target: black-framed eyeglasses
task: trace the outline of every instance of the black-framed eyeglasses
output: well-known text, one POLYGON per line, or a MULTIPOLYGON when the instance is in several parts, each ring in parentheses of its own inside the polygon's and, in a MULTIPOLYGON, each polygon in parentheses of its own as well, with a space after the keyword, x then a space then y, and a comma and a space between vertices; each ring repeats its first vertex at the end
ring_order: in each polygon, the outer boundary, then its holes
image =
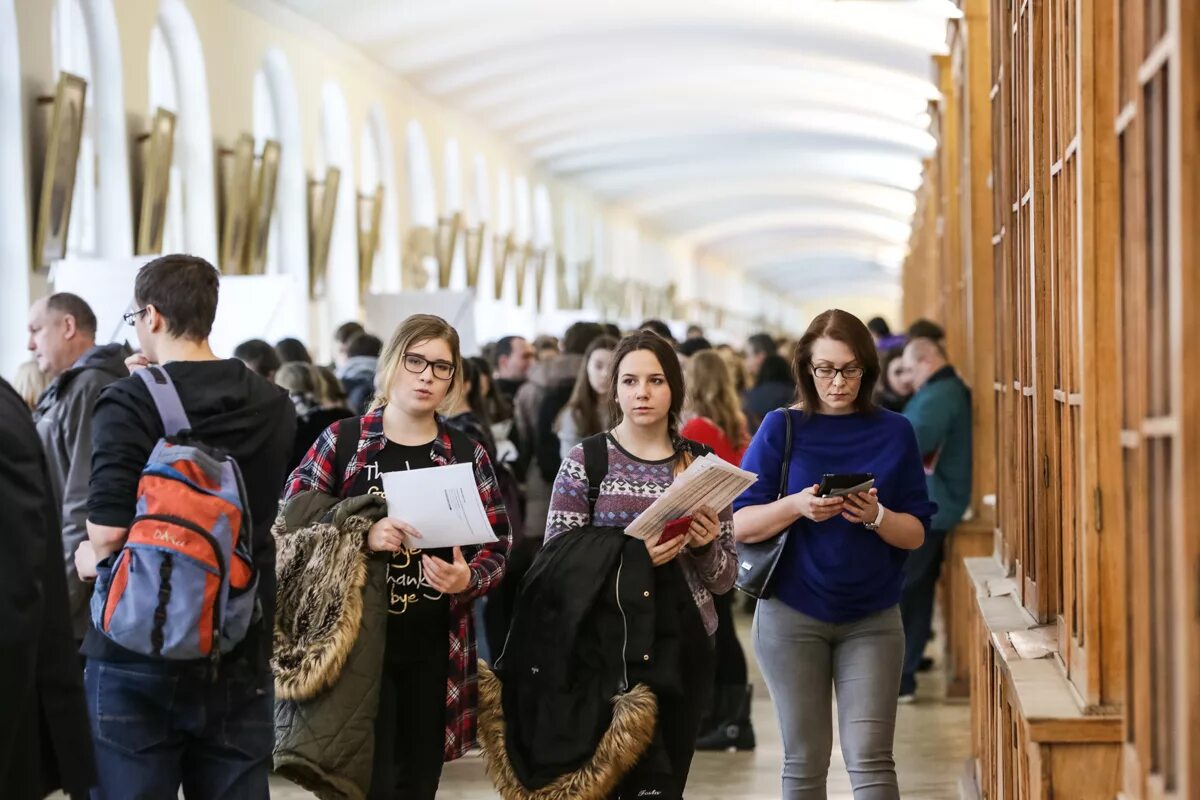
POLYGON ((147 306, 136 310, 124 313, 122 317, 124 321, 128 326, 133 327, 138 317, 142 315, 148 310, 149 306, 147 306))
POLYGON ((414 374, 423 374, 427 368, 432 368, 432 373, 435 378, 445 381, 451 380, 455 373, 455 366, 452 362, 440 361, 432 361, 416 353, 405 353, 403 357, 403 364, 406 370, 414 374))
POLYGON ((861 379, 865 373, 865 368, 858 366, 849 366, 841 368, 836 368, 829 366, 812 366, 812 370, 815 377, 825 380, 832 380, 836 375, 840 374, 846 380, 854 380, 861 379))

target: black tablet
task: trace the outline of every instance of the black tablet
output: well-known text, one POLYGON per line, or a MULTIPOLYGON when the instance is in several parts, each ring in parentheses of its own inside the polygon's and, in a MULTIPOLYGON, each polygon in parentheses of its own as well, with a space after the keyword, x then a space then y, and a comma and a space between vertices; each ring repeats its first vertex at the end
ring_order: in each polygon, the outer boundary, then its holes
POLYGON ((818 494, 822 497, 840 497, 861 492, 869 491, 874 485, 874 475, 870 473, 845 473, 843 474, 825 474, 820 484, 818 494))

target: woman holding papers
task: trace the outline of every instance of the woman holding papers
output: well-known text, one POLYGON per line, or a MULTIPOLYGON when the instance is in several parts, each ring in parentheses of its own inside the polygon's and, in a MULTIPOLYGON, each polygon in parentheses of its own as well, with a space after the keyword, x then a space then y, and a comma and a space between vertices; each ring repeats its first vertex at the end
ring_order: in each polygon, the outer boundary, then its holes
POLYGON ((476 732, 475 647, 471 605, 503 576, 510 537, 506 515, 486 448, 446 425, 437 412, 454 406, 463 384, 458 332, 438 316, 413 315, 398 328, 380 359, 379 393, 367 415, 338 422, 325 430, 288 481, 277 531, 279 577, 274 666, 278 692, 275 769, 309 787, 346 795, 347 784, 369 797, 434 798, 444 762, 459 757, 473 746, 476 732), (382 475, 391 472, 472 462, 475 482, 496 543, 423 552, 421 532, 401 518, 387 517, 382 475))
MULTIPOLYGON (((643 681, 654 690, 658 701, 657 726, 649 749, 621 784, 615 797, 681 798, 686 783, 702 716, 713 682, 713 637, 718 623, 712 596, 730 592, 737 572, 731 508, 700 509, 680 535, 666 542, 661 530, 645 539, 645 548, 654 567, 655 615, 678 635, 678 647, 672 659, 665 651, 644 654, 626 653, 630 686, 643 681)), ((615 425, 606 435, 608 470, 600 484, 591 517, 584 444, 572 448, 554 483, 546 533, 547 542, 588 525, 624 527, 660 497, 692 460, 692 450, 678 433, 685 394, 681 366, 671 345, 655 333, 643 331, 624 338, 614 351, 608 393, 615 425)))
POLYGON ((734 502, 737 539, 756 543, 781 535, 788 536, 763 600, 757 604, 753 633, 754 648, 781 723, 785 751, 782 774, 782 797, 788 800, 824 799, 832 741, 831 692, 836 687, 842 753, 857 798, 879 800, 899 799, 893 753, 893 738, 904 645, 899 603, 907 553, 921 545, 936 506, 928 498, 922 461, 913 428, 903 416, 876 407, 872 393, 881 371, 872 338, 861 320, 836 309, 817 316, 799 342, 791 366, 802 397, 801 407, 768 414, 743 459, 743 467, 758 474, 758 482, 734 502), (858 476, 873 475, 874 488, 845 497, 819 496, 823 475, 858 476), (786 493, 779 497, 785 454, 789 452, 786 493), (787 418, 791 414, 792 441, 786 442, 787 418))

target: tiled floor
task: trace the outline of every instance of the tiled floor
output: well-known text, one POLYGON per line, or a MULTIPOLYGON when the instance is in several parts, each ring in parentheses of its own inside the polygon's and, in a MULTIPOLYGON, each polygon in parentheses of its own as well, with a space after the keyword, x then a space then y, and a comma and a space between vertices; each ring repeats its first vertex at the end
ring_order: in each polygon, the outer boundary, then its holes
MULTIPOLYGON (((969 707, 963 703, 948 703, 941 701, 943 686, 937 670, 923 678, 916 704, 899 707, 895 750, 902 796, 914 800, 940 800, 958 797, 956 786, 969 750, 969 707)), ((756 697, 753 712, 759 747, 752 753, 701 753, 696 756, 689 782, 688 800, 774 800, 780 797, 778 773, 782 757, 782 745, 772 705, 755 665, 751 664, 756 697)), ((470 757, 446 766, 438 800, 480 800, 497 797, 487 778, 480 758, 470 757)), ((851 800, 852 792, 839 749, 835 743, 829 782, 829 800, 851 800)), ((312 796, 284 781, 272 779, 272 796, 281 800, 306 800, 312 796)), ((743 642, 749 642, 749 618, 738 613, 738 623, 743 642)), ((747 655, 753 662, 753 655, 747 647, 747 655)))

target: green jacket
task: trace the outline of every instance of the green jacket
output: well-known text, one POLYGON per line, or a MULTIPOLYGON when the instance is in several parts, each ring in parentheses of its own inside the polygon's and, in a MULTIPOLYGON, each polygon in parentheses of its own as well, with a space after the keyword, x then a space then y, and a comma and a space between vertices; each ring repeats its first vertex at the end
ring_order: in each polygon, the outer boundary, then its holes
POLYGON ((914 428, 925 465, 929 495, 939 506, 931 525, 933 530, 948 531, 960 522, 970 503, 972 483, 972 428, 970 391, 949 364, 937 372, 912 397, 903 412, 914 428))

